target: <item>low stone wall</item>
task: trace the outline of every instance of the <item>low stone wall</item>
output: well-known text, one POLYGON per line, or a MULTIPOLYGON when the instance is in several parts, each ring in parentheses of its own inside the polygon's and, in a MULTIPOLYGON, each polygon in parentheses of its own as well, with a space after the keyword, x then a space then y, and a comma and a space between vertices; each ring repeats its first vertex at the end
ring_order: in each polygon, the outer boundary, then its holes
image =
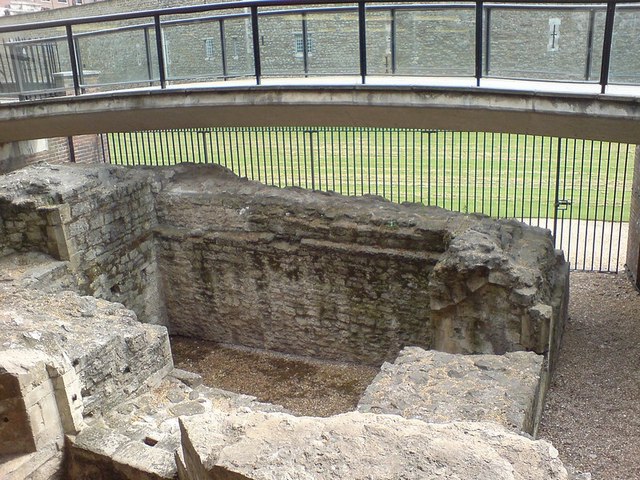
POLYGON ((375 197, 349 198, 294 189, 277 189, 241 180, 219 168, 182 166, 169 171, 157 198, 158 226, 156 230, 167 311, 172 332, 222 342, 325 358, 378 364, 393 359, 404 345, 414 345, 457 353, 502 353, 519 349, 556 354, 548 339, 561 335, 568 265, 554 252, 549 232, 512 221, 500 221, 478 216, 469 216, 417 205, 395 205, 375 197))
POLYGON ((503 355, 457 355, 434 351, 426 351, 416 347, 407 347, 401 352, 393 363, 385 363, 358 403, 358 411, 365 413, 390 414, 421 420, 430 423, 446 423, 454 421, 495 422, 518 433, 524 432, 536 437, 545 390, 545 379, 546 375, 543 356, 530 352, 509 352, 503 355))

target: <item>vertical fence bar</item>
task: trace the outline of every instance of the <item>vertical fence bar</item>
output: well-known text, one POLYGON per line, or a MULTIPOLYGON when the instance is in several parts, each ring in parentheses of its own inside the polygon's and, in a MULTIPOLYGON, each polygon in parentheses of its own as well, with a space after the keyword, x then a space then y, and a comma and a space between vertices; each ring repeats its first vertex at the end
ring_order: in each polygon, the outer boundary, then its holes
POLYGON ((366 84, 365 83, 367 72, 366 42, 366 26, 365 5, 365 1, 358 1, 358 11, 359 33, 359 46, 360 68, 360 72, 361 80, 362 84, 366 84))
MULTIPOLYGON (((257 6, 251 6, 251 17, 252 37, 254 60, 254 71, 256 79, 256 84, 260 86, 261 80, 261 66, 259 38, 259 34, 258 15, 257 6)), ((303 43, 306 43, 306 39, 303 39, 303 43)))
POLYGON ((608 1, 607 6, 604 36, 603 42, 602 59, 600 81, 601 89, 601 93, 604 94, 608 83, 610 64, 612 41, 616 3, 615 1, 608 1))
POLYGON ((554 209, 553 228, 553 235, 554 245, 556 248, 559 246, 557 242, 557 233, 558 213, 560 204, 559 203, 560 176, 562 151, 561 148, 561 140, 562 140, 559 136, 557 139, 556 164, 555 193, 554 209))
MULTIPOLYGON (((611 215, 609 238, 609 247, 607 267, 607 271, 611 271, 611 259, 612 255, 613 239, 615 216, 615 211, 617 196, 618 178, 620 155, 620 145, 618 142, 616 152, 615 177, 613 181, 614 185, 613 198, 612 202, 611 215)), ((618 272, 618 258, 616 258, 616 266, 615 271, 618 272)))
POLYGON ((478 86, 479 88, 482 75, 482 69, 483 61, 482 57, 483 49, 483 1, 477 1, 476 4, 475 45, 475 68, 476 86, 478 86))
POLYGON ((75 42, 73 37, 72 26, 67 24, 66 29, 66 34, 69 52, 71 66, 72 72, 72 77, 74 88, 75 96, 80 95, 80 91, 78 67, 78 61, 75 42))
POLYGON ((160 15, 154 15, 154 22, 156 42, 156 48, 158 59, 158 67, 159 71, 160 85, 162 89, 166 88, 165 56, 160 18, 160 15))

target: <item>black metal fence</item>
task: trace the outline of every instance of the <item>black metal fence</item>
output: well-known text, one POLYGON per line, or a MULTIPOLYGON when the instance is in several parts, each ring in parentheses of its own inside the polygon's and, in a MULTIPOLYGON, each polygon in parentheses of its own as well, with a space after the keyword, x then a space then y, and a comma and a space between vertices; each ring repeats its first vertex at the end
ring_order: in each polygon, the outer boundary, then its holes
POLYGON ((17 94, 21 100, 54 96, 64 93, 64 89, 59 88, 63 83, 59 58, 58 45, 54 42, 46 41, 23 41, 19 39, 15 39, 10 42, 3 41, 0 50, 0 94, 17 94))
POLYGON ((305 128, 220 128, 136 132, 102 135, 105 161, 121 165, 171 165, 182 162, 211 163, 227 167, 239 176, 280 187, 292 186, 351 195, 377 194, 395 202, 417 202, 467 213, 480 213, 499 218, 513 218, 554 231, 556 246, 563 249, 573 268, 578 270, 617 271, 623 267, 630 198, 634 147, 627 144, 526 135, 406 129, 309 127, 305 128))

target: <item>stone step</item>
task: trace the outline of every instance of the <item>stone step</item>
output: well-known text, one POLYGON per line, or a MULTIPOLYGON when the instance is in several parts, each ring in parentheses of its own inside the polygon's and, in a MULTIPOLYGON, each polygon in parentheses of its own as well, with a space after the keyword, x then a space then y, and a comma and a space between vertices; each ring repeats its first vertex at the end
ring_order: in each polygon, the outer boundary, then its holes
POLYGON ((175 368, 158 386, 143 394, 124 402, 101 416, 93 419, 91 424, 69 442, 68 472, 69 480, 84 480, 88 471, 92 480, 106 480, 112 478, 154 480, 178 478, 179 471, 184 471, 184 462, 177 456, 182 450, 179 419, 209 412, 259 411, 283 411, 282 407, 258 402, 254 397, 204 386, 199 376, 175 368))
POLYGON ((177 478, 177 470, 173 453, 161 448, 155 448, 151 441, 136 441, 112 429, 99 426, 92 426, 86 428, 74 438, 70 438, 67 446, 68 464, 66 473, 69 480, 79 480, 89 478, 96 480, 116 478, 124 480, 172 480, 177 478))
POLYGON ((0 478, 4 480, 63 480, 62 472, 63 454, 58 445, 52 443, 33 453, 22 455, 0 456, 0 478))

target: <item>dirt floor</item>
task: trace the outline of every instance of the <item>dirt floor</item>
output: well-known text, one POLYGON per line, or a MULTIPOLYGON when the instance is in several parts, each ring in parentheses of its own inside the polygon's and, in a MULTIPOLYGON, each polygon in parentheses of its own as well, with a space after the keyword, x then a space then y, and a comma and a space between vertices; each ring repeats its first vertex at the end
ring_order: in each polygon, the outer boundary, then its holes
POLYGON ((296 415, 327 416, 354 410, 362 394, 378 372, 377 368, 352 364, 333 362, 323 362, 282 354, 259 352, 248 349, 224 346, 213 343, 172 336, 171 342, 176 367, 201 374, 205 384, 231 391, 253 395, 262 401, 281 405, 296 415))
MULTIPOLYGON (((625 274, 617 275, 572 272, 571 278, 570 318, 566 329, 557 369, 548 397, 539 436, 553 442, 565 463, 572 465, 579 471, 591 472, 593 480, 640 480, 640 296, 625 274)), ((344 364, 311 361, 285 355, 257 353, 247 349, 227 348, 210 343, 175 337, 171 340, 177 367, 203 374, 205 384, 256 396, 262 401, 280 404, 297 414, 324 416, 351 410, 355 407, 361 395, 377 372, 376 368, 344 364)))
POLYGON ((556 372, 548 396, 539 437, 551 440, 565 462, 584 472, 591 472, 593 480, 640 480, 640 296, 624 273, 617 275, 571 272, 570 318, 566 330, 556 372))

